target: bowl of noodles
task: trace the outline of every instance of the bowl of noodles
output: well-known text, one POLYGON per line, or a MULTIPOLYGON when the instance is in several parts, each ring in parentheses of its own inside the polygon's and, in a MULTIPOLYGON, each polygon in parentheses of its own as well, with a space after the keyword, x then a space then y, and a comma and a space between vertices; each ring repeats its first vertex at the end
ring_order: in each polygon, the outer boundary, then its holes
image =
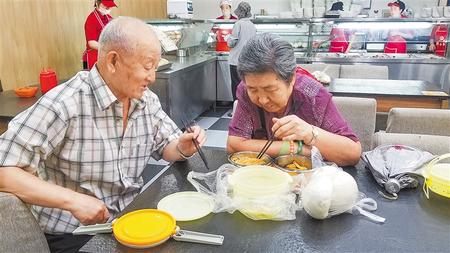
POLYGON ((247 151, 243 151, 241 152, 237 152, 229 155, 228 158, 229 162, 236 166, 240 167, 252 165, 269 165, 272 163, 272 159, 269 155, 265 154, 259 159, 258 157, 257 159, 258 153, 258 152, 247 151))
POLYGON ((303 173, 308 173, 313 171, 312 167, 312 163, 310 158, 302 155, 283 155, 285 156, 280 156, 275 159, 274 158, 274 163, 277 168, 288 173, 292 175, 295 175, 303 173))

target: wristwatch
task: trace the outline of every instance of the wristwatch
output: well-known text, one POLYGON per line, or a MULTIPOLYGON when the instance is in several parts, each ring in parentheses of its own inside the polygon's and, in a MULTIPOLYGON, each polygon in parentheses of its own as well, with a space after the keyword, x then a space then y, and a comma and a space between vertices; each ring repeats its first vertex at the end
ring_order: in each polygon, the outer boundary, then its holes
POLYGON ((312 137, 308 144, 306 144, 310 146, 314 144, 317 139, 319 135, 319 132, 315 126, 311 125, 312 129, 312 137))

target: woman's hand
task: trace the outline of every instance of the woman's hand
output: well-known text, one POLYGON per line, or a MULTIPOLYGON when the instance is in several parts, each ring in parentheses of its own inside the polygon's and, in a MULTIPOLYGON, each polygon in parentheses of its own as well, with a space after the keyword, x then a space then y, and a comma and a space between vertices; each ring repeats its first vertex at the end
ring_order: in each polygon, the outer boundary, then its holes
POLYGON ((287 141, 296 140, 300 140, 308 142, 312 139, 312 126, 308 123, 301 119, 295 115, 290 115, 280 118, 273 118, 272 120, 274 124, 272 128, 272 132, 274 133, 276 138, 287 141))
POLYGON ((204 130, 198 126, 189 127, 191 131, 185 131, 180 137, 178 141, 178 147, 183 154, 183 155, 188 156, 194 155, 193 154, 197 151, 194 144, 191 140, 196 140, 200 147, 205 143, 206 139, 206 134, 204 130))

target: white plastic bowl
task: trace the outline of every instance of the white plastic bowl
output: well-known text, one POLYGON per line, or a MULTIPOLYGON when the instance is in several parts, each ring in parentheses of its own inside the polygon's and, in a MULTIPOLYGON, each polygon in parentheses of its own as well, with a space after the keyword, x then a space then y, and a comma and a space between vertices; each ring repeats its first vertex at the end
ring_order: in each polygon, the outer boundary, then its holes
POLYGON ((292 177, 288 174, 273 167, 262 165, 253 165, 240 168, 233 173, 228 179, 229 184, 233 190, 233 197, 254 198, 272 195, 287 194, 291 189, 293 181, 292 177))

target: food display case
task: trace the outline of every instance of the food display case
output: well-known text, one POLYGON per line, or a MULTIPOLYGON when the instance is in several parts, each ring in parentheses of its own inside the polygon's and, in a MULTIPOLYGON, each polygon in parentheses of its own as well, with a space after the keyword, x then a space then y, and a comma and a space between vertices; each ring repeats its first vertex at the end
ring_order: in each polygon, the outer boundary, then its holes
POLYGON ((311 36, 312 46, 309 56, 316 59, 330 58, 366 60, 384 60, 410 59, 414 61, 421 60, 442 60, 446 62, 449 55, 448 44, 448 35, 450 20, 446 19, 370 19, 367 18, 363 19, 311 19, 311 36), (345 51, 334 50, 331 44, 336 43, 336 39, 344 43, 350 44, 349 50, 345 51), (429 47, 432 41, 433 46, 429 47), (394 45, 393 48, 389 45, 394 45))
MULTIPOLYGON (((251 21, 254 23, 258 33, 263 33, 267 32, 276 34, 292 44, 297 58, 305 58, 308 56, 308 52, 310 45, 310 19, 255 19, 251 21)), ((213 28, 214 32, 217 34, 215 31, 226 31, 231 33, 233 27, 234 21, 213 20, 214 24, 213 28)), ((219 51, 219 54, 227 54, 223 51, 219 51)), ((217 42, 221 42, 218 39, 217 42)))
MULTIPOLYGON (((443 91, 450 91, 450 64, 449 35, 450 19, 414 19, 405 18, 401 19, 385 18, 313 18, 309 19, 256 19, 252 20, 256 27, 258 33, 269 32, 277 34, 292 44, 299 64, 331 64, 338 67, 345 65, 368 65, 382 66, 388 69, 387 78, 393 80, 422 80, 441 85, 443 91), (403 48, 404 52, 398 51, 396 47, 403 48), (388 50, 394 44, 394 50, 388 50)), ((216 21, 214 27, 226 26, 232 28, 230 23, 225 24, 221 21, 216 21)), ((354 66, 354 72, 358 71, 356 66, 354 66)))
MULTIPOLYGON (((184 56, 198 52, 204 51, 215 41, 211 36, 211 31, 213 23, 204 20, 174 19, 168 19, 166 20, 148 20, 146 23, 155 27, 160 31, 162 31, 167 38, 176 45, 177 49, 180 50, 183 55, 184 56)), ((164 54, 171 54, 173 50, 165 50, 164 43, 162 40, 164 54)))
POLYGON ((450 51, 448 46, 450 19, 394 19, 390 18, 378 19, 363 18, 365 19, 311 19, 311 46, 306 63, 340 66, 341 71, 338 77, 343 78, 350 78, 342 75, 344 70, 353 78, 365 78, 366 73, 373 69, 386 68, 386 73, 383 78, 394 80, 420 80, 439 85, 443 91, 450 92, 450 51), (336 46, 348 45, 348 50, 336 50, 336 46), (331 47, 333 42, 335 47, 331 47))
MULTIPOLYGON (((446 60, 449 56, 448 43, 450 19, 398 19, 384 18, 380 19, 366 18, 353 19, 348 18, 334 19, 315 18, 311 19, 256 19, 252 20, 257 29, 257 33, 270 32, 278 35, 292 44, 297 56, 306 60, 311 60, 315 58, 364 59, 401 59, 424 60, 446 60), (386 52, 385 46, 393 37, 399 39, 402 35, 406 46, 405 54, 400 53, 386 52), (339 42, 352 42, 348 52, 331 49, 337 38, 339 42), (430 41, 434 42, 434 48, 430 48, 430 41)), ((214 20, 213 30, 231 30, 234 22, 214 20)))
POLYGON ((296 19, 294 23, 289 19, 282 19, 278 20, 274 19, 256 19, 252 22, 254 22, 258 33, 273 33, 278 35, 285 40, 289 42, 293 46, 295 54, 297 58, 304 58, 308 56, 308 51, 310 47, 311 42, 310 41, 310 21, 307 19, 296 19))

